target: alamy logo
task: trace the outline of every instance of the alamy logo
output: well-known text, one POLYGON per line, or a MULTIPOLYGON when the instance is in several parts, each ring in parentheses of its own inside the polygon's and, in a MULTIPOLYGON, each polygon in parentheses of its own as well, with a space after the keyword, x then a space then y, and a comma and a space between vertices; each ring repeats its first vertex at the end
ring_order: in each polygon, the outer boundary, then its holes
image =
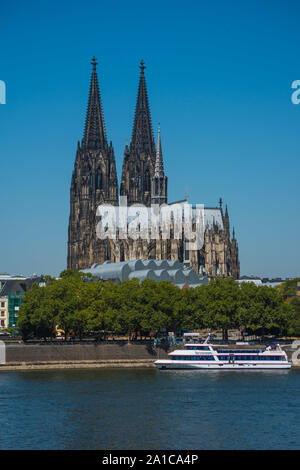
POLYGON ((292 82, 291 88, 296 90, 292 93, 291 98, 292 103, 296 105, 300 103, 300 96, 299 98, 300 92, 300 80, 296 80, 292 82))
POLYGON ((120 196, 120 206, 113 206, 109 204, 103 204, 98 206, 96 214, 100 219, 97 224, 96 231, 97 237, 102 240, 107 238, 113 240, 121 239, 126 240, 130 239, 135 240, 141 239, 144 240, 161 240, 181 239, 185 241, 187 250, 199 250, 203 247, 204 239, 204 205, 200 204, 193 206, 187 203, 181 204, 176 203, 171 205, 164 204, 162 205, 152 204, 151 207, 147 207, 142 204, 134 204, 127 207, 127 197, 120 196))
POLYGON ((0 104, 6 104, 6 85, 4 81, 0 80, 0 104))

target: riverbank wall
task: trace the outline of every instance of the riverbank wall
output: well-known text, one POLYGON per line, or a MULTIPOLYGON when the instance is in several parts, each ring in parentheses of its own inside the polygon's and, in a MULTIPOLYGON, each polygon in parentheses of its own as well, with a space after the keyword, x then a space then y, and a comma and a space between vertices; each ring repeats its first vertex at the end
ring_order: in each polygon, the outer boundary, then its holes
MULTIPOLYGON (((33 344, 15 343, 6 345, 6 355, 5 362, 0 365, 0 371, 9 370, 57 369, 84 368, 125 368, 132 367, 136 368, 155 367, 154 362, 158 359, 168 358, 168 352, 177 347, 173 346, 169 348, 159 347, 154 347, 152 342, 148 341, 131 343, 126 341, 117 341, 119 342, 105 343, 75 344, 65 343, 47 343, 33 344)), ((300 367, 300 347, 296 349, 285 348, 293 367, 300 367)), ((265 347, 260 344, 259 348, 265 347)))
POLYGON ((6 344, 6 363, 14 362, 55 361, 83 361, 87 360, 91 361, 106 360, 136 360, 166 358, 168 353, 168 348, 154 347, 152 342, 140 342, 130 343, 126 341, 118 341, 120 342, 102 343, 91 343, 87 344, 81 343, 77 344, 67 343, 48 343, 32 344, 28 343, 14 344, 6 344))
POLYGON ((125 341, 117 341, 119 342, 103 343, 78 344, 66 343, 48 343, 33 344, 15 343, 6 345, 5 356, 5 363, 0 364, 0 370, 46 369, 57 368, 79 368, 136 367, 154 367, 154 360, 167 358, 169 349, 161 347, 153 347, 153 343, 149 341, 132 343, 125 341))

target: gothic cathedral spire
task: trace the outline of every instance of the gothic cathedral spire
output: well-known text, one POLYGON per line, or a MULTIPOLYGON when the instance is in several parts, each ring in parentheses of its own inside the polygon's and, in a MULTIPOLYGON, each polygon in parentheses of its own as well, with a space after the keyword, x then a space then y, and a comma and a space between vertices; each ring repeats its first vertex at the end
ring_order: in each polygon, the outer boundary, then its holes
POLYGON ((134 151, 138 156, 142 153, 149 154, 154 162, 155 160, 155 145, 153 135, 150 111, 146 86, 145 73, 144 74, 145 66, 142 59, 140 66, 141 71, 140 76, 138 92, 132 137, 130 145, 131 151, 134 151))
POLYGON ((107 150, 108 145, 107 144, 106 134, 104 120, 102 108, 96 68, 97 64, 95 56, 91 63, 93 66, 90 87, 89 97, 86 118, 84 134, 82 145, 86 150, 107 150))
POLYGON ((139 203, 150 205, 151 201, 151 177, 153 176, 156 156, 155 145, 152 128, 151 117, 145 78, 145 67, 143 59, 140 64, 140 75, 134 122, 130 145, 125 147, 120 194, 123 196, 127 196, 128 204, 139 203))

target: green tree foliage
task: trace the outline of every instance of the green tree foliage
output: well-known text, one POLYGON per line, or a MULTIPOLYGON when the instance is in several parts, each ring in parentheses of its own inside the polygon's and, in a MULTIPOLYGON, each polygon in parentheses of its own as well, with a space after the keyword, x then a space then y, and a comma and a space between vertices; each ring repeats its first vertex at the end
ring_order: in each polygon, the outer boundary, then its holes
POLYGON ((277 288, 282 296, 296 295, 295 294, 296 290, 297 282, 300 282, 300 278, 296 278, 285 281, 277 287, 277 288))
POLYGON ((147 279, 140 283, 137 279, 129 280, 119 284, 108 282, 99 282, 88 275, 68 269, 62 272, 59 279, 48 278, 46 286, 42 287, 35 285, 24 295, 24 303, 20 309, 18 326, 24 340, 35 337, 47 339, 54 337, 56 329, 64 330, 66 340, 70 334, 80 337, 89 332, 104 338, 107 332, 115 334, 126 334, 130 338, 142 337, 150 334, 155 335, 163 329, 170 331, 178 331, 182 329, 199 329, 222 330, 224 339, 228 338, 228 330, 234 328, 262 333, 273 332, 281 334, 293 331, 300 331, 300 301, 288 302, 283 301, 282 292, 271 287, 257 286, 252 283, 238 283, 232 279, 217 278, 207 285, 191 289, 181 289, 165 281, 157 282, 147 279))

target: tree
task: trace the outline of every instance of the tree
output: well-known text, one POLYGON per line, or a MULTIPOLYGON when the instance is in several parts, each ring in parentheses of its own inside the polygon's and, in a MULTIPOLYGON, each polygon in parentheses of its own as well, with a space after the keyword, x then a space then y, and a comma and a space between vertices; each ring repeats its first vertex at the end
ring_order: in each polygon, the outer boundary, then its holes
POLYGON ((239 284, 231 278, 217 278, 211 281, 207 287, 207 292, 208 296, 207 303, 207 307, 206 322, 211 328, 222 329, 222 336, 223 340, 228 340, 228 329, 238 327, 237 315, 239 304, 239 284))

